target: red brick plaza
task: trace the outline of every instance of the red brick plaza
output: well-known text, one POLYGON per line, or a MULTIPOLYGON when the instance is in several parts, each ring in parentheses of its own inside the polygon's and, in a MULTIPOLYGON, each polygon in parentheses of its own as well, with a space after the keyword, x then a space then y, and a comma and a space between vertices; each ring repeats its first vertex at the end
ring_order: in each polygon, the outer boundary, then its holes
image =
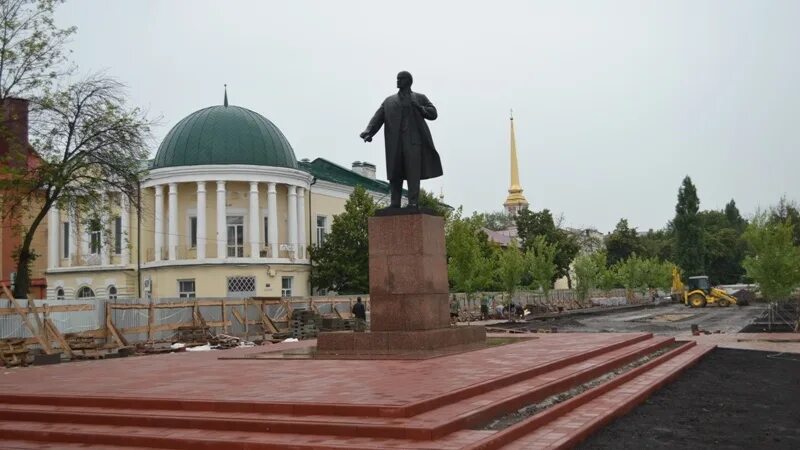
POLYGON ((423 360, 324 360, 226 359, 314 345, 314 341, 243 349, 124 358, 5 370, 0 378, 0 448, 110 448, 235 449, 355 449, 568 448, 614 418, 623 415, 714 347, 690 342, 676 347, 672 338, 654 337, 645 333, 619 334, 575 334, 543 335, 516 343, 423 360), (669 351, 621 375, 499 431, 482 429, 494 418, 586 382, 665 347, 669 351))

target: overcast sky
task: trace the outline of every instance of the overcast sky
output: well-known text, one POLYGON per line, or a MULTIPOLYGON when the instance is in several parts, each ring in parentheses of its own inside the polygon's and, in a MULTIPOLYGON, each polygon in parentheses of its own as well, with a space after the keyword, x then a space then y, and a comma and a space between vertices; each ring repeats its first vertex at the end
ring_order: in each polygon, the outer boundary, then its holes
POLYGON ((567 225, 609 231, 622 216, 639 229, 660 228, 673 216, 677 192, 683 176, 690 175, 698 188, 702 208, 721 208, 733 197, 744 214, 775 203, 783 195, 800 200, 800 1, 484 1, 143 1, 68 0, 56 13, 59 25, 79 27, 71 45, 73 59, 83 73, 102 69, 128 84, 132 102, 161 117, 151 154, 174 124, 195 110, 223 102, 223 84, 227 83, 230 103, 262 113, 284 132, 299 159, 322 157, 348 167, 357 159, 377 164, 379 177, 385 178, 382 131, 370 145, 357 138, 383 98, 395 92, 395 73, 406 69, 415 76, 413 90, 426 94, 439 111, 439 119, 429 124, 444 166, 444 177, 422 182, 425 189, 444 194, 446 202, 469 211, 499 211, 509 185, 509 108, 514 110, 522 187, 533 209, 547 208, 564 216, 567 225))

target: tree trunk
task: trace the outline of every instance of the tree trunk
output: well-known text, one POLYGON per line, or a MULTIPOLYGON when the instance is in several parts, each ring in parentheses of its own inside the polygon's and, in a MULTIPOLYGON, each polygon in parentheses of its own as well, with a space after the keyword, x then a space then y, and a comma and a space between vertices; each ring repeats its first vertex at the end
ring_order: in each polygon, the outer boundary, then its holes
MULTIPOLYGON (((41 209, 35 218, 31 223, 29 228, 25 230, 25 235, 22 244, 17 251, 17 275, 13 295, 17 298, 27 298, 31 280, 30 271, 30 267, 36 256, 31 250, 32 241, 36 231, 52 206, 53 201, 45 201, 41 209)), ((56 224, 50 224, 50 226, 56 226, 56 224)))
POLYGON ((26 299, 31 280, 30 277, 30 266, 32 262, 32 256, 28 245, 28 248, 20 248, 17 257, 17 273, 14 285, 13 294, 15 298, 22 299, 26 299))

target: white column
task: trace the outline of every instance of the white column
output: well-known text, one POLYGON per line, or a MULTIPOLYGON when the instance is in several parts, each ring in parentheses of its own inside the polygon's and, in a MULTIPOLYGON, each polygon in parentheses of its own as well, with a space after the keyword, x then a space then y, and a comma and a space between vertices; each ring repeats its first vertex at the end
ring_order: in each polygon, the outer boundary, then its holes
POLYGON ((59 232, 61 227, 59 210, 54 203, 49 210, 48 223, 48 268, 55 268, 59 266, 59 232))
POLYGON ((102 196, 101 215, 100 242, 101 264, 102 266, 106 266, 110 265, 111 249, 113 245, 113 240, 109 238, 114 232, 108 233, 112 225, 109 219, 108 211, 110 207, 109 195, 106 191, 102 196))
POLYGON ((217 254, 217 258, 225 258, 227 255, 227 238, 226 215, 226 196, 225 181, 217 181, 217 204, 216 208, 217 216, 217 228, 216 232, 217 254))
POLYGON ((177 183, 169 183, 168 212, 168 254, 169 260, 177 260, 178 240, 178 192, 177 183))
POLYGON ((293 246, 295 249, 292 253, 296 258, 297 252, 296 253, 297 238, 297 202, 296 187, 291 185, 287 185, 288 193, 288 236, 289 244, 293 246))
POLYGON ((270 256, 274 258, 278 258, 278 231, 277 208, 277 202, 276 183, 268 183, 268 242, 270 250, 270 256))
POLYGON ((305 189, 301 187, 297 187, 297 219, 298 241, 298 256, 301 258, 305 258, 306 252, 306 227, 305 220, 306 216, 305 205, 305 189))
POLYGON ((130 248, 129 243, 130 229, 130 199, 123 192, 121 195, 121 233, 120 237, 121 241, 121 264, 126 267, 130 262, 130 248))
POLYGON ((70 237, 64 237, 69 239, 69 253, 67 256, 69 259, 68 266, 76 265, 80 265, 76 261, 73 265, 73 257, 78 254, 79 237, 78 226, 77 214, 76 210, 73 205, 68 213, 69 215, 69 227, 70 237))
POLYGON ((197 242, 196 257, 198 260, 202 260, 206 258, 206 195, 205 182, 201 181, 197 183, 197 226, 196 230, 197 242))
POLYGON ((155 185, 155 211, 154 226, 155 230, 154 239, 155 261, 159 261, 162 260, 163 239, 163 185, 155 185))
POLYGON ((250 182, 249 203, 249 228, 250 252, 250 257, 259 257, 259 234, 260 227, 259 224, 259 199, 258 182, 250 182))

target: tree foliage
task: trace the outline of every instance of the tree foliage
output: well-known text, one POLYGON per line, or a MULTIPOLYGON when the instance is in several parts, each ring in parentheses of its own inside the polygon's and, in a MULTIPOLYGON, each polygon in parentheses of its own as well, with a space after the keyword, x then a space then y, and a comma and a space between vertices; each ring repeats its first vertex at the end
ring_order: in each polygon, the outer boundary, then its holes
POLYGON ((541 289, 546 299, 553 285, 553 278, 557 269, 555 262, 556 255, 558 250, 556 245, 547 242, 544 236, 536 236, 533 240, 531 245, 527 250, 524 255, 526 265, 530 273, 532 282, 529 287, 532 289, 541 289))
POLYGON ((104 195, 109 192, 118 192, 135 206, 142 169, 140 164, 146 157, 152 123, 140 109, 128 106, 123 85, 114 79, 100 75, 92 75, 61 88, 45 88, 42 96, 33 103, 31 126, 32 144, 41 158, 40 164, 9 168, 2 179, 3 207, 5 211, 26 211, 32 219, 28 228, 23 231, 22 243, 16 252, 17 264, 17 280, 15 284, 15 295, 22 298, 26 296, 30 278, 30 264, 36 256, 31 249, 33 236, 51 208, 56 205, 70 212, 87 223, 92 217, 96 218, 110 206, 104 195))
POLYGON ((451 208, 449 207, 433 194, 421 188, 418 203, 419 207, 433 210, 438 215, 444 217, 446 221, 451 212, 451 208))
POLYGON ((770 217, 770 221, 794 225, 792 237, 793 236, 793 244, 800 246, 800 207, 794 202, 789 200, 783 196, 775 207, 771 208, 770 217))
POLYGON ((572 283, 570 276, 570 265, 578 253, 580 248, 578 242, 572 234, 556 226, 556 224, 550 211, 546 208, 540 212, 534 212, 524 208, 516 215, 516 223, 518 235, 521 240, 522 247, 525 252, 532 247, 537 236, 542 236, 547 243, 556 247, 555 262, 556 270, 553 276, 553 282, 562 277, 567 277, 570 288, 572 283))
POLYGON ((498 211, 480 214, 486 228, 493 231, 498 231, 505 230, 515 225, 514 217, 507 212, 502 210, 498 211))
POLYGON ((675 261, 685 275, 689 276, 703 274, 705 270, 705 248, 703 239, 704 235, 701 220, 698 214, 700 204, 696 189, 689 176, 686 175, 679 190, 673 223, 675 234, 675 245, 673 253, 675 261))
POLYGON ((53 14, 55 7, 61 1, 53 0, 3 0, 0 4, 0 100, 10 97, 31 97, 42 89, 48 86, 59 77, 69 72, 69 68, 62 64, 66 61, 64 45, 68 38, 76 31, 75 27, 61 29, 55 26, 53 14))
POLYGON ((613 232, 606 237, 605 242, 607 257, 607 263, 611 266, 627 259, 634 254, 642 253, 642 247, 636 229, 629 227, 627 219, 622 218, 617 224, 613 232))
POLYGON ((485 248, 486 234, 481 231, 482 220, 478 215, 468 218, 461 218, 461 207, 452 214, 447 224, 446 244, 448 259, 448 274, 453 288, 466 293, 468 301, 474 292, 485 288, 489 283, 492 270, 492 259, 485 256, 485 248))
POLYGON ((767 214, 759 214, 749 224, 744 234, 744 238, 754 253, 746 257, 743 263, 749 277, 756 281, 764 297, 774 301, 787 299, 795 288, 800 287, 800 246, 793 243, 794 226, 790 221, 784 222, 772 220, 767 214))
POLYGON ((522 276, 525 270, 525 263, 523 254, 517 245, 517 243, 512 241, 512 244, 505 249, 498 252, 497 268, 496 272, 500 286, 508 298, 509 303, 522 281, 522 276))
POLYGON ((376 210, 376 203, 363 187, 357 186, 346 202, 344 213, 334 216, 330 231, 321 245, 312 246, 309 250, 312 260, 311 283, 313 287, 347 294, 368 292, 369 288, 368 218, 374 215, 376 210))

